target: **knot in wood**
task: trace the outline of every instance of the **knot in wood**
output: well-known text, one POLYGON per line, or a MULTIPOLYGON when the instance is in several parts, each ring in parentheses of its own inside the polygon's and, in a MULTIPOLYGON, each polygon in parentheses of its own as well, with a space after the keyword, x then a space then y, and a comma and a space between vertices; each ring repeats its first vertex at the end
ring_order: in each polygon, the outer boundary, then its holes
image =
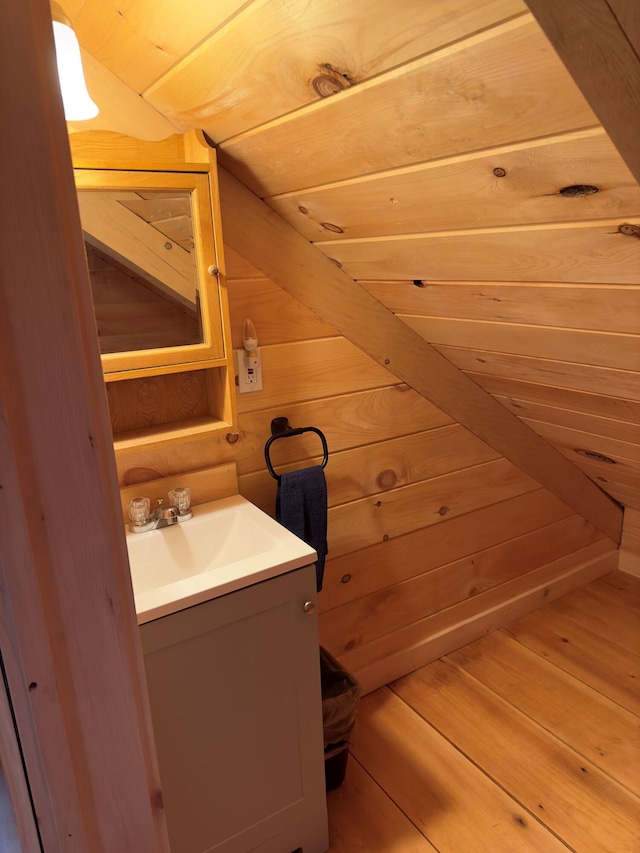
POLYGON ((559 191, 561 196, 568 197, 582 197, 597 193, 599 192, 599 188, 593 185, 588 185, 578 184, 564 187, 559 191))
POLYGON ((625 223, 618 226, 618 232, 626 236, 630 236, 635 237, 640 239, 640 226, 633 224, 625 223))
POLYGON ((343 90, 349 86, 348 82, 345 79, 328 74, 321 74, 312 79, 312 86, 317 95, 322 98, 326 98, 343 90))
POLYGON ((600 462, 608 464, 615 465, 616 461, 612 458, 596 451, 580 448, 574 448, 575 452, 587 458, 600 462))
POLYGON ((398 475, 391 469, 386 469, 379 474, 376 481, 377 484, 380 489, 389 489, 394 487, 398 481, 398 475))
POLYGON ((495 176, 500 178, 506 176, 506 173, 507 174, 505 169, 500 167, 497 167, 493 169, 493 173, 495 176))

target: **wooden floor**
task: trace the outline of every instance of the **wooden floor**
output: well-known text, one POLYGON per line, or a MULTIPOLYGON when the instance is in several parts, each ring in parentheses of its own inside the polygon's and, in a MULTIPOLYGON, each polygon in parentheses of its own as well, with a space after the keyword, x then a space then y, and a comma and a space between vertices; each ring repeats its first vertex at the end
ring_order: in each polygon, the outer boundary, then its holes
POLYGON ((640 853, 640 580, 616 572, 363 698, 360 706, 358 728, 344 784, 329 795, 331 853, 420 853, 435 850, 445 853, 547 853, 640 853))

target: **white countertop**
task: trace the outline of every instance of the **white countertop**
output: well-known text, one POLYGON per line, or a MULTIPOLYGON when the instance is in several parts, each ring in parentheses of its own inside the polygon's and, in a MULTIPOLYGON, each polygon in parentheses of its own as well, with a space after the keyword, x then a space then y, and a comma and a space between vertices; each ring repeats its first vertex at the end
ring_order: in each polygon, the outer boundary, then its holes
POLYGON ((193 518, 182 523, 138 534, 127 531, 127 543, 138 623, 144 623, 315 562, 317 555, 313 549, 240 495, 193 507, 193 518))

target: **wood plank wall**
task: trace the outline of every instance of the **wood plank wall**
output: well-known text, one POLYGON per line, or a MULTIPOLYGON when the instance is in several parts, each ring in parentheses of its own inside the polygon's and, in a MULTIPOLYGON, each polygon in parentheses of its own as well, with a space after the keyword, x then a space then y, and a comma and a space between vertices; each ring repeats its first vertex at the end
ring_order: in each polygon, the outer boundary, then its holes
MULTIPOLYGON (((430 657, 428 639, 463 621, 474 621, 499 604, 504 605, 543 579, 548 592, 568 566, 588 564, 613 550, 609 540, 476 437, 405 386, 244 261, 228 251, 227 260, 233 346, 241 346, 242 321, 249 316, 256 325, 262 349, 265 391, 238 397, 240 435, 236 452, 241 493, 270 513, 274 512, 275 482, 266 472, 262 452, 273 417, 285 415, 294 426, 314 425, 325 431, 332 456, 326 470, 329 498, 329 550, 324 589, 320 597, 322 642, 360 676, 368 689, 405 668, 402 652, 408 646, 424 644, 422 657, 430 657)), ((318 441, 313 435, 273 444, 271 457, 278 472, 317 461, 318 441)))

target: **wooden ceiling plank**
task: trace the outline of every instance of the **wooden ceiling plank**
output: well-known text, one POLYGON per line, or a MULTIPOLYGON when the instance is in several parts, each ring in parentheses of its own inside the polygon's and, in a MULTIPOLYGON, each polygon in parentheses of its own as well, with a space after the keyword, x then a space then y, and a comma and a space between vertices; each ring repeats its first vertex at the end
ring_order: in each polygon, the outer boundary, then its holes
POLYGON ((423 281, 418 287, 411 282, 371 282, 360 280, 360 284, 395 314, 421 314, 436 317, 505 322, 609 332, 640 334, 639 287, 632 286, 547 284, 485 283, 423 281))
POLYGON ((547 142, 543 140, 485 152, 476 152, 412 167, 269 198, 268 203, 299 231, 312 241, 365 237, 488 226, 498 226, 640 215, 640 188, 602 128, 594 132, 573 134, 547 142), (577 185, 596 186, 596 192, 580 197, 561 196, 560 189, 577 185), (326 222, 342 229, 342 235, 326 228, 326 222))
POLYGON ((555 444, 562 444, 568 447, 583 449, 614 459, 614 461, 637 466, 640 473, 640 445, 585 431, 562 425, 534 420, 523 416, 522 420, 526 422, 537 432, 555 444))
POLYGON ((607 417, 602 417, 582 411, 529 401, 518 398, 495 397, 503 404, 521 418, 567 427, 598 436, 635 444, 638 440, 638 424, 607 417))
POLYGON ((587 478, 517 418, 448 361, 321 254, 264 203, 223 169, 220 169, 220 185, 225 223, 225 240, 240 254, 247 257, 272 280, 340 331, 343 335, 389 371, 436 405, 559 497, 613 539, 619 542, 622 519, 620 509, 587 478))
POLYGON ((441 346, 437 349, 449 360, 464 371, 476 374, 483 374, 534 383, 538 383, 613 397, 618 397, 626 401, 640 401, 640 373, 542 358, 467 349, 461 347, 441 346))
POLYGON ((329 257, 342 264, 344 271, 354 279, 381 279, 498 281, 598 283, 604 281, 621 284, 638 284, 640 279, 640 241, 632 235, 626 236, 617 230, 621 224, 640 224, 640 216, 622 220, 604 220, 598 223, 565 223, 556 225, 461 231, 444 235, 436 233, 338 242, 333 241, 314 244, 329 257))
POLYGON ((479 5, 476 0, 457 0, 453 15, 450 0, 404 0, 389 13, 388 0, 358 0, 357 9, 341 0, 274 0, 253 3, 179 62, 144 92, 145 99, 181 126, 205 128, 218 143, 347 88, 359 85, 372 77, 527 11, 523 0, 490 0, 479 5))
POLYGON ((595 416, 634 426, 640 423, 640 402, 569 388, 562 388, 552 385, 493 375, 485 375, 468 371, 468 375, 495 396, 536 403, 595 416))
MULTIPOLYGON (((260 196, 267 196, 496 145, 596 126, 596 118, 533 20, 520 18, 345 91, 287 115, 252 132, 226 141, 220 148, 220 162, 260 196), (327 156, 330 151, 339 151, 341 156, 327 156)), ((206 131, 215 137, 215 123, 206 131)))
POLYGON ((71 19, 80 42, 101 62, 137 93, 141 93, 202 41, 203 37, 215 31, 248 4, 248 0, 181 0, 180 4, 172 0, 64 0, 65 10, 71 19))
POLYGON ((397 315, 428 342, 436 346, 445 345, 465 347, 483 351, 509 353, 535 357, 542 355, 546 358, 582 364, 588 364, 640 372, 640 336, 542 326, 496 322, 409 315, 397 315))
POLYGON ((580 88, 631 171, 640 183, 640 149, 638 145, 640 106, 640 36, 636 30, 640 17, 636 5, 623 0, 527 0, 528 5, 575 81, 580 88))

